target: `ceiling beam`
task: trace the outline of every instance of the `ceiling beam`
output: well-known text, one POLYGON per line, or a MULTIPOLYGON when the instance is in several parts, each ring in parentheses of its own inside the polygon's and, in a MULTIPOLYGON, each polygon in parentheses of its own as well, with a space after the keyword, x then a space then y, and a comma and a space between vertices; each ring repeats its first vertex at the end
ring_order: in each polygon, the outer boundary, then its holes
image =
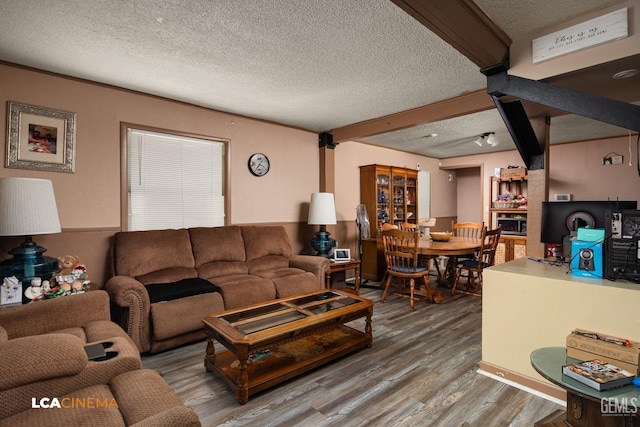
POLYGON ((547 83, 509 75, 505 72, 487 76, 487 92, 496 97, 509 96, 547 106, 624 128, 640 132, 640 106, 572 89, 557 86, 547 83))
POLYGON ((395 4, 445 41, 452 46, 482 69, 502 64, 508 68, 508 58, 509 48, 512 42, 508 35, 499 27, 471 0, 390 0, 395 4))
POLYGON ((397 113, 349 125, 331 130, 334 143, 338 143, 407 128, 420 124, 430 123, 488 110, 494 109, 495 105, 490 95, 483 89, 438 102, 397 113))

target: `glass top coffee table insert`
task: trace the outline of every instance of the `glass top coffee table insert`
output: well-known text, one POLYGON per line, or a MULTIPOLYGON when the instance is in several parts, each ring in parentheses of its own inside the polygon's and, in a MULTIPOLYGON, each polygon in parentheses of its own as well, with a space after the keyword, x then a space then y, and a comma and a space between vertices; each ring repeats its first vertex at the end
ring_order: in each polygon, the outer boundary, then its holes
POLYGON ((237 400, 242 404, 247 402, 249 396, 281 382, 364 347, 372 347, 371 319, 373 312, 373 301, 337 290, 323 291, 280 299, 210 315, 203 319, 208 341, 205 363, 206 370, 218 373, 236 393, 237 400), (359 331, 344 324, 365 317, 365 331, 359 331), (214 339, 229 349, 221 354, 215 354, 214 339))

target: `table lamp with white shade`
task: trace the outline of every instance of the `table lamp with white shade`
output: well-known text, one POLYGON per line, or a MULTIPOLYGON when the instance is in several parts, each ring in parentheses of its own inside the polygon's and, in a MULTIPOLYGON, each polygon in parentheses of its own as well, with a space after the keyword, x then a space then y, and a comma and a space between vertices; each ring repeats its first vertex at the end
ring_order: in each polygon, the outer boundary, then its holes
POLYGON ((316 255, 328 257, 331 249, 336 246, 336 241, 329 237, 330 233, 326 231, 326 225, 333 225, 337 224, 336 217, 334 197, 333 193, 324 193, 312 193, 308 219, 308 224, 313 225, 320 225, 320 230, 316 232, 315 236, 311 241, 311 246, 317 253, 316 255))
POLYGON ((46 179, 11 177, 0 179, 0 236, 25 236, 25 240, 22 245, 9 251, 14 257, 0 263, 0 271, 1 277, 14 276, 28 286, 32 279, 38 277, 47 281, 58 268, 58 259, 42 255, 47 249, 36 244, 32 239, 33 235, 60 233, 61 229, 52 182, 46 179))

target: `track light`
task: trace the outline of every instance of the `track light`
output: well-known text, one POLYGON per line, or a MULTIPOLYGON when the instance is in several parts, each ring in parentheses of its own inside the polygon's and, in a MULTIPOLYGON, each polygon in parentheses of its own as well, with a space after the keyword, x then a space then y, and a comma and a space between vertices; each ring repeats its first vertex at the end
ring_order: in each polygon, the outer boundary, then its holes
POLYGON ((478 146, 482 147, 484 140, 487 144, 491 146, 495 146, 499 144, 499 141, 496 140, 494 136, 496 134, 493 132, 488 132, 484 133, 474 140, 474 141, 478 146))

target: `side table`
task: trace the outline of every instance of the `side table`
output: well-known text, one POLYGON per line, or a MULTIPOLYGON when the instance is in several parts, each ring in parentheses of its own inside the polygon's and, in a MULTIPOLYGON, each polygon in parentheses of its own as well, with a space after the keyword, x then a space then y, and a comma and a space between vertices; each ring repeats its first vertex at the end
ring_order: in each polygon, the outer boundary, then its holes
POLYGON ((360 270, 361 260, 352 259, 348 261, 339 261, 330 263, 330 268, 326 271, 325 278, 325 285, 326 289, 331 289, 331 275, 334 273, 343 271, 354 270, 355 277, 354 288, 355 295, 359 295, 360 279, 360 270))
POLYGON ((553 420, 545 419, 538 422, 536 426, 607 427, 640 426, 640 388, 630 385, 600 392, 592 388, 562 374, 562 365, 579 362, 578 360, 566 356, 566 349, 562 347, 548 347, 535 350, 531 353, 531 363, 534 369, 545 378, 567 391, 567 410, 562 419, 554 418, 553 420))

